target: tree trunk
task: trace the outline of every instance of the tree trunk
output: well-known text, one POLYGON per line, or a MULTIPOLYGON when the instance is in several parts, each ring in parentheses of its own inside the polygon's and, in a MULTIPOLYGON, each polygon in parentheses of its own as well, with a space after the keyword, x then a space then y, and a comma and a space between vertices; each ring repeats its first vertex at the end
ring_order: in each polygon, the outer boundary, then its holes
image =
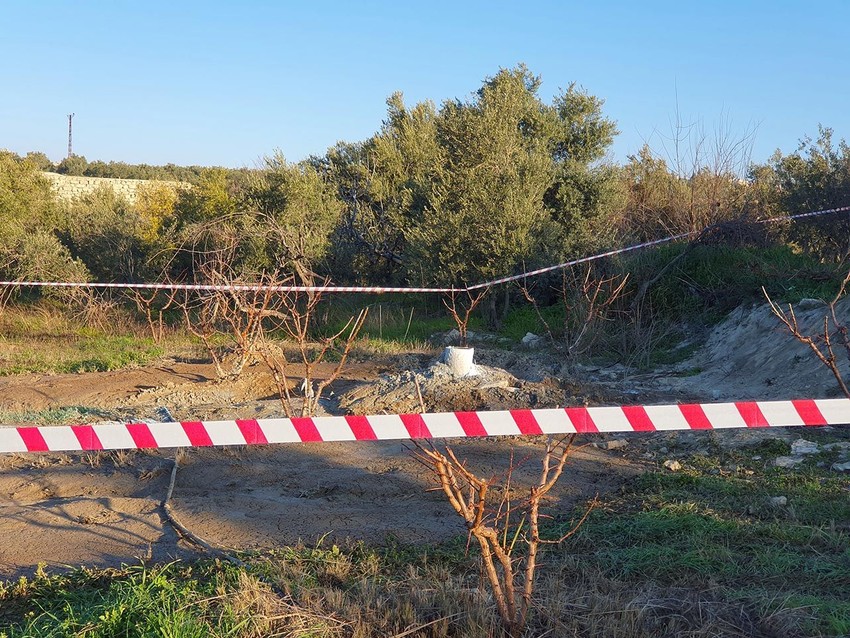
POLYGON ((488 329, 495 331, 501 327, 501 321, 497 307, 497 297, 495 293, 491 292, 488 295, 488 302, 483 306, 485 310, 485 318, 488 329))
POLYGON ((505 288, 505 292, 504 305, 501 320, 502 324, 506 321, 510 310, 511 302, 511 287, 506 285, 505 288))

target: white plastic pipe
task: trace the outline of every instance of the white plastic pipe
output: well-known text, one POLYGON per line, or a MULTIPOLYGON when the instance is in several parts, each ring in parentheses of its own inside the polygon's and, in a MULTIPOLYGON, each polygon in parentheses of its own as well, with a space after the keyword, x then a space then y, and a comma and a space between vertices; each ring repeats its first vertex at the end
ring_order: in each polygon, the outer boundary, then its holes
POLYGON ((468 347, 467 348, 452 346, 448 346, 444 351, 442 358, 443 362, 451 369, 452 376, 458 378, 470 376, 476 376, 478 373, 473 362, 474 352, 474 348, 468 347))

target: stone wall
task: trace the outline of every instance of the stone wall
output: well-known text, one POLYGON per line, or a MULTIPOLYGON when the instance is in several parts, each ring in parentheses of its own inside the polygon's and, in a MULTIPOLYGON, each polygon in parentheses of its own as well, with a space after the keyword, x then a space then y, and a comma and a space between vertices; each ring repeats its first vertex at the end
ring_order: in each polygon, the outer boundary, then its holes
POLYGON ((105 186, 111 188, 116 195, 124 197, 133 204, 136 199, 137 190, 140 185, 149 184, 165 185, 177 189, 189 187, 187 183, 172 181, 155 181, 132 179, 124 179, 66 175, 49 172, 42 173, 50 182, 53 189, 59 199, 69 201, 92 193, 105 186))

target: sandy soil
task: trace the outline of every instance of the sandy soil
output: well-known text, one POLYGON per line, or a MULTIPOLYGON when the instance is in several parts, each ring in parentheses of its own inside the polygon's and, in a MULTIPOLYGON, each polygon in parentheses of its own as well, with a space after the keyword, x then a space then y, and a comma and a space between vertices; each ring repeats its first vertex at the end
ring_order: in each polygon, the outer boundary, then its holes
MULTIPOLYGON (((172 506, 175 515, 192 532, 214 544, 239 549, 268 548, 300 541, 313 545, 317 540, 422 543, 440 542, 464 533, 463 524, 433 486, 433 477, 399 441, 188 450, 181 453, 172 506)), ((175 451, 161 452, 118 452, 78 455, 0 455, 0 579, 31 573, 40 561, 52 566, 103 566, 192 555, 194 547, 180 539, 165 518, 160 503, 167 489, 175 451)), ((8 410, 31 411, 73 406, 97 409, 110 418, 157 420, 164 406, 177 419, 281 416, 271 379, 257 366, 234 381, 216 381, 211 365, 171 361, 162 365, 119 372, 70 375, 27 375, 0 379, 0 404, 8 410)), ((424 384, 428 410, 447 409, 461 395, 471 396, 469 407, 499 407, 529 403, 563 404, 575 388, 549 380, 541 384, 518 379, 503 371, 494 371, 500 381, 471 392, 471 383, 487 385, 489 375, 440 393, 454 384, 442 378, 424 384)), ((590 446, 577 452, 569 470, 553 495, 551 513, 569 518, 574 504, 616 488, 643 469, 643 464, 590 446)), ((490 439, 456 442, 458 453, 483 474, 497 476, 506 472, 511 457, 526 460, 514 477, 519 481, 537 474, 540 440, 490 439)), ((433 356, 409 356, 354 363, 336 386, 327 407, 337 412, 339 403, 355 403, 353 398, 386 393, 388 379, 401 379, 395 370, 429 365, 433 356)), ((418 405, 398 403, 396 409, 416 409, 418 405)))
MULTIPOLYGON (((189 450, 181 454, 172 505, 176 517, 194 533, 215 544, 241 549, 266 548, 302 541, 311 545, 323 537, 337 541, 436 543, 464 533, 463 524, 438 492, 430 491, 434 479, 401 444, 383 442, 189 450)), ((366 358, 351 363, 322 407, 331 412, 372 413, 419 410, 418 384, 426 410, 478 409, 682 401, 696 399, 834 397, 835 381, 812 359, 805 347, 791 340, 764 308, 737 311, 714 330, 705 348, 687 362, 647 376, 622 368, 565 368, 556 354, 482 349, 475 357, 483 366, 480 376, 460 381, 447 378, 430 353, 366 358)), ((0 580, 32 572, 40 561, 52 566, 103 566, 192 555, 195 550, 177 535, 165 518, 160 503, 165 496, 175 451, 61 455, 0 455, 0 580)), ((97 411, 106 419, 161 420, 163 407, 177 420, 282 416, 274 385, 261 366, 249 367, 238 380, 217 381, 212 366, 202 362, 166 361, 159 365, 117 372, 63 375, 25 375, 0 379, 0 408, 8 413, 78 406, 97 411)), ((653 450, 687 444, 698 450, 720 436, 737 443, 757 437, 789 437, 790 432, 747 432, 634 435, 626 447, 610 450, 586 447, 576 453, 549 506, 556 516, 570 517, 574 504, 617 488, 630 478, 663 460, 653 450)), ((529 460, 517 474, 517 480, 537 472, 540 441, 526 439, 458 441, 457 448, 481 474, 498 476, 506 471, 510 457, 529 460)), ((814 307, 797 315, 806 326, 816 326, 823 309, 814 307)), ((850 303, 839 308, 846 316, 850 303)))

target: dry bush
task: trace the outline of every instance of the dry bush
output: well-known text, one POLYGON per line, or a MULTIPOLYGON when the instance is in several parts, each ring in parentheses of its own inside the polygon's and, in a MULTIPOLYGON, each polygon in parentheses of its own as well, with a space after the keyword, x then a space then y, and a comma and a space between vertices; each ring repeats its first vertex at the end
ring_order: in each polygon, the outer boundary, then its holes
MULTIPOLYGON (((365 309, 353 317, 334 335, 317 337, 322 291, 330 282, 317 276, 310 265, 317 254, 309 241, 315 234, 306 207, 291 211, 295 218, 279 218, 264 210, 250 214, 237 213, 212 223, 199 224, 188 232, 183 246, 175 251, 168 266, 172 271, 190 272, 199 289, 184 291, 178 299, 167 298, 165 304, 180 307, 187 329, 203 343, 211 357, 221 378, 238 376, 248 364, 263 362, 268 366, 275 381, 283 408, 287 416, 316 414, 323 391, 340 375, 367 314, 365 309), (334 354, 337 364, 328 377, 314 384, 316 368, 334 354), (298 365, 302 380, 299 398, 289 380, 291 364, 298 365), (286 349, 293 344, 297 352, 294 360, 289 360, 286 349)), ((146 314, 153 333, 160 329, 161 316, 154 318, 151 297, 140 297, 136 300, 146 314)), ((274 202, 263 200, 267 206, 274 202)))
POLYGON ((618 312, 616 302, 622 296, 629 274, 606 276, 597 274, 591 266, 587 266, 582 273, 578 268, 566 268, 562 270, 560 287, 554 289, 558 298, 558 303, 563 313, 563 324, 555 329, 541 312, 540 305, 532 287, 526 281, 518 285, 522 294, 531 305, 553 344, 572 358, 588 352, 603 332, 604 324, 612 319, 613 315, 618 312))
POLYGON ((468 290, 464 291, 452 292, 444 297, 443 302, 457 326, 459 334, 459 346, 463 348, 467 347, 468 326, 472 313, 488 293, 489 287, 473 292, 468 290))
POLYGON ((219 284, 228 288, 200 291, 184 291, 182 298, 177 303, 183 313, 187 330, 203 342, 215 365, 219 378, 237 377, 245 367, 259 356, 263 332, 262 323, 273 296, 267 291, 241 291, 232 287, 240 284, 231 280, 219 284))
POLYGON ((126 314, 108 291, 101 291, 91 288, 80 288, 76 289, 69 289, 62 302, 78 312, 84 325, 103 331, 114 331, 118 320, 127 318, 126 314))
MULTIPOLYGON (((215 285, 212 289, 185 291, 176 302, 172 296, 167 300, 182 309, 187 329, 203 342, 213 361, 220 378, 239 376, 246 366, 258 362, 266 363, 274 379, 284 412, 288 417, 313 415, 317 413, 323 392, 341 373, 367 315, 367 309, 362 310, 335 333, 329 336, 315 337, 318 310, 324 298, 319 289, 303 290, 296 286, 294 276, 277 272, 265 273, 246 285, 232 273, 224 253, 218 253, 198 267, 206 281, 215 285), (316 384, 316 370, 333 353, 337 363, 330 374, 316 384), (299 398, 290 383, 290 363, 298 366, 302 380, 299 398), (287 344, 294 344, 297 353, 293 362, 287 357, 287 344)), ((158 327, 148 315, 152 331, 158 327)), ((324 281, 317 284, 318 289, 329 283, 324 281)), ((147 297, 140 300, 147 307, 147 297)))
POLYGON ((148 292, 138 289, 127 289, 125 294, 135 305, 138 312, 144 316, 152 338, 155 343, 161 343, 165 336, 166 330, 166 324, 164 318, 164 314, 167 310, 176 307, 179 291, 175 290, 152 290, 148 292))
POLYGON ((677 111, 668 136, 660 135, 660 148, 656 151, 645 145, 636 156, 631 156, 624 170, 629 199, 623 221, 626 234, 643 239, 653 239, 660 236, 699 231, 715 223, 738 217, 758 207, 758 193, 743 180, 750 165, 750 157, 755 131, 751 126, 737 134, 729 121, 722 118, 714 131, 708 132, 700 122, 686 123, 677 111))
POLYGON ((540 549, 545 545, 561 543, 574 534, 587 517, 595 502, 572 528, 558 539, 543 539, 540 529, 541 507, 546 496, 561 476, 573 445, 575 434, 558 439, 550 438, 546 445, 539 479, 529 487, 527 492, 519 496, 519 490, 512 482, 515 466, 513 458, 503 483, 499 485, 496 478, 484 479, 473 473, 455 454, 451 447, 445 446, 442 450, 416 442, 415 457, 434 473, 441 489, 458 515, 462 517, 468 530, 470 542, 477 542, 481 553, 483 569, 503 628, 512 637, 520 636, 526 627, 532 605, 540 549))
POLYGON ((282 334, 287 341, 295 342, 297 363, 302 375, 301 391, 304 397, 301 401, 300 416, 314 415, 318 412, 320 399, 329 385, 340 376, 368 313, 368 309, 363 309, 334 334, 318 338, 312 336, 317 310, 322 300, 321 292, 293 292, 277 293, 273 301, 264 303, 259 320, 260 326, 259 354, 270 370, 276 383, 285 414, 289 417, 295 416, 296 407, 287 376, 288 361, 284 344, 269 338, 272 333, 282 334), (332 371, 321 381, 316 382, 316 368, 326 360, 331 353, 335 354, 336 364, 332 371))

